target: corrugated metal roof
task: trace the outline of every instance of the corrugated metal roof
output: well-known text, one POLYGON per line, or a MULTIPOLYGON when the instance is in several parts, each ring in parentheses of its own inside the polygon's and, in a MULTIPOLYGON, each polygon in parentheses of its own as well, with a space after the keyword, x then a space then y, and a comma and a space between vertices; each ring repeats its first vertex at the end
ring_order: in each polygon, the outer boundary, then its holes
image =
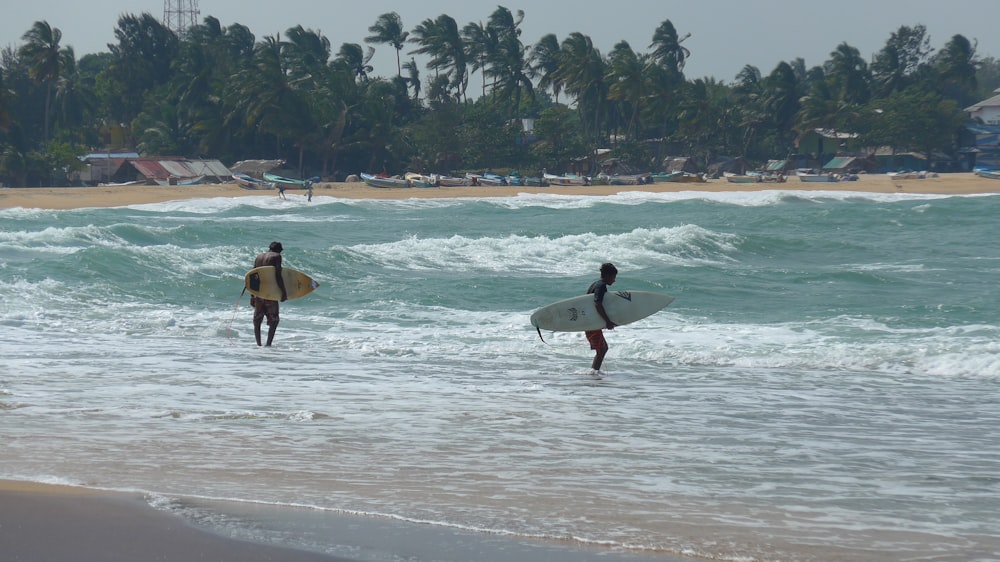
POLYGON ((171 178, 190 179, 204 176, 226 178, 231 176, 231 171, 218 160, 206 160, 160 159, 142 158, 128 161, 145 177, 152 180, 167 180, 171 178))
POLYGON ((163 168, 158 161, 154 160, 140 159, 130 161, 131 165, 137 169, 139 173, 148 179, 167 179, 171 176, 170 172, 163 168))
POLYGON ((856 158, 854 157, 835 157, 825 164, 823 165, 822 169, 841 169, 846 168, 852 164, 856 158))

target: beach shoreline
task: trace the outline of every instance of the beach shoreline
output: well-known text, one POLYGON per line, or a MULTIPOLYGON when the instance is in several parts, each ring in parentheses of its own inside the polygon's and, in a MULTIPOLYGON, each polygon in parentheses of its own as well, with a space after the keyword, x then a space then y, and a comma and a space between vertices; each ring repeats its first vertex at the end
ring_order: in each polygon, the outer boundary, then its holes
MULTIPOLYGON (((255 527, 272 518, 298 523, 310 531, 328 535, 345 550, 359 554, 350 558, 284 545, 233 538, 198 526, 179 515, 151 507, 145 493, 107 490, 68 485, 0 479, 0 540, 6 560, 43 560, 50 562, 159 560, 166 562, 198 560, 221 562, 355 562, 366 559, 463 560, 474 559, 484 562, 505 562, 512 559, 527 562, 579 562, 588 560, 614 562, 692 562, 697 559, 664 554, 615 551, 598 546, 572 545, 558 541, 524 540, 492 534, 355 515, 318 513, 308 509, 263 505, 229 505, 229 509, 240 510, 237 519, 256 521, 255 527)), ((225 509, 227 502, 204 500, 204 504, 225 509)))
POLYGON ((68 562, 82 560, 120 561, 153 559, 167 561, 212 560, 216 562, 265 562, 279 560, 283 562, 347 562, 347 560, 319 553, 232 539, 200 529, 174 515, 154 509, 145 502, 142 494, 96 490, 87 488, 22 481, 0 480, 0 543, 6 560, 44 560, 48 562, 68 562))
MULTIPOLYGON (((661 193, 703 192, 804 191, 820 191, 946 195, 1000 194, 1000 181, 967 173, 956 173, 918 179, 899 180, 881 174, 861 175, 857 181, 821 183, 802 182, 794 176, 783 183, 730 183, 723 179, 699 183, 660 183, 636 185, 553 186, 543 187, 515 186, 477 186, 418 188, 373 188, 361 182, 322 182, 314 185, 314 197, 329 197, 349 199, 471 198, 514 197, 524 194, 537 194, 579 196, 605 196, 628 192, 661 193)), ((234 183, 186 186, 149 186, 141 185, 55 188, 0 188, 0 208, 24 208, 62 210, 97 207, 102 208, 220 197, 279 196, 277 190, 257 190, 245 189, 234 183)), ((288 189, 284 191, 286 199, 306 201, 306 191, 288 189)))

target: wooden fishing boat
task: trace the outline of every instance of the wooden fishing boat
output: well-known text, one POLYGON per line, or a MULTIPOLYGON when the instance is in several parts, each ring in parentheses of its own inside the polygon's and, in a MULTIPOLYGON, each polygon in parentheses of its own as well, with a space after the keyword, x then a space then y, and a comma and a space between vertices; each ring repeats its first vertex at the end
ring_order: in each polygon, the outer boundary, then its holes
POLYGON ((542 176, 550 185, 557 186, 576 186, 589 185, 590 182, 589 178, 583 176, 569 175, 560 176, 546 173, 542 176))
POLYGON ((371 174, 361 173, 360 176, 365 183, 371 187, 384 188, 407 188, 411 187, 409 182, 405 179, 389 177, 382 177, 370 175, 371 174))
POLYGON ((446 176, 435 176, 438 185, 444 187, 454 187, 465 186, 469 185, 469 180, 465 178, 446 176))
POLYGON ((195 177, 183 178, 173 177, 165 179, 156 179, 155 181, 157 185, 164 186, 184 186, 197 185, 203 182, 206 176, 202 175, 195 177))
POLYGON ((980 168, 976 168, 974 171, 975 175, 982 177, 993 179, 1000 179, 1000 170, 980 168))
POLYGON ((260 189, 275 189, 275 183, 270 182, 247 175, 247 174, 236 173, 231 175, 239 186, 245 189, 251 189, 255 190, 260 189))
POLYGON ((474 174, 469 173, 465 176, 469 180, 470 185, 493 186, 502 186, 507 184, 505 179, 501 176, 494 174, 474 174))
POLYGON ((759 176, 740 174, 734 174, 726 173, 725 176, 726 181, 730 183, 737 183, 741 184, 758 183, 760 180, 759 176))
POLYGON ((311 181, 309 180, 300 180, 267 173, 262 174, 264 180, 277 185, 279 184, 287 189, 287 188, 294 189, 306 189, 311 181))
POLYGON ((403 177, 409 182, 410 187, 423 188, 438 187, 438 181, 435 176, 428 176, 412 172, 407 172, 403 177))
POLYGON ((649 177, 653 183, 705 183, 708 181, 703 174, 695 174, 687 172, 679 172, 657 173, 651 174, 649 177))
POLYGON ((801 169, 796 172, 798 179, 802 182, 812 183, 837 182, 838 180, 835 175, 827 173, 820 173, 810 170, 801 169))

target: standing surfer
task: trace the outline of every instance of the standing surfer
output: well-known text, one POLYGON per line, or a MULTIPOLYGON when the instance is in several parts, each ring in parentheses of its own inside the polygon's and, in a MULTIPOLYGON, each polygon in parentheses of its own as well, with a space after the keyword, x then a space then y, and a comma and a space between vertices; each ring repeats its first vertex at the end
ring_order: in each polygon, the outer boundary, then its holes
MULTIPOLYGON (((609 286, 616 281, 618 270, 611 262, 600 265, 601 278, 591 284, 587 291, 588 294, 594 294, 595 306, 598 313, 606 323, 606 329, 613 330, 616 325, 609 318, 603 306, 603 302, 609 286)), ((586 331, 585 335, 592 349, 596 351, 592 364, 591 376, 598 379, 602 378, 601 368, 606 354, 609 348, 603 333, 603 328, 598 330, 586 331)))
MULTIPOLYGON (((251 296, 251 304, 254 308, 253 321, 256 344, 261 347, 261 325, 266 316, 268 324, 268 332, 266 345, 271 346, 279 321, 279 302, 251 296)), ((282 274, 282 257, 283 245, 276 241, 270 244, 269 251, 259 254, 254 261, 254 267, 273 266, 275 270, 276 281, 281 291, 281 302, 287 301, 287 293, 282 274)))

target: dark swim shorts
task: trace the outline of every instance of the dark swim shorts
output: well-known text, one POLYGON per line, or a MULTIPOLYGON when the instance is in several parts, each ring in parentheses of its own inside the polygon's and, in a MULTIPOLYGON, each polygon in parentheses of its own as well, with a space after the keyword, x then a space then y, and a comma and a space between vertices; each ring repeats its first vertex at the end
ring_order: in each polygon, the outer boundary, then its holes
POLYGON ((254 313, 253 318, 255 322, 266 317, 268 325, 278 321, 280 304, 278 301, 267 300, 262 298, 254 297, 254 313))

